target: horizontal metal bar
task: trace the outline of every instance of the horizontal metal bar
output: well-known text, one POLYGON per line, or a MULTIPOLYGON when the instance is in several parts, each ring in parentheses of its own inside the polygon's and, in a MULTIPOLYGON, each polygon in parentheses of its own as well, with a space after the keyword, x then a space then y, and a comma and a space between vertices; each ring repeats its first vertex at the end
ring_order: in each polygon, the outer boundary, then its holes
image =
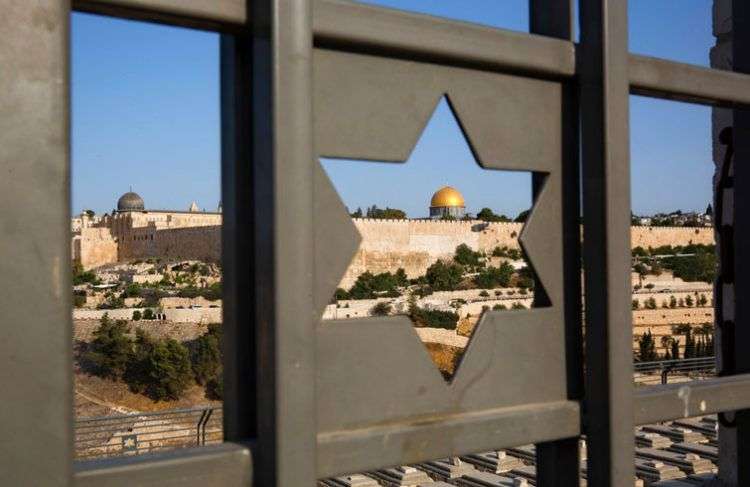
POLYGON ((131 486, 136 478, 137 485, 146 486, 178 485, 186 487, 212 485, 247 487, 252 485, 252 458, 250 448, 245 445, 233 443, 224 443, 219 445, 177 450, 159 454, 80 462, 75 463, 75 487, 124 486, 131 486))
POLYGON ((137 20, 151 21, 186 27, 201 28, 212 30, 222 30, 227 27, 237 27, 243 25, 247 18, 245 0, 73 0, 72 4, 75 10, 137 20))
POLYGON ((580 404, 574 401, 562 401, 550 403, 538 404, 438 417, 419 418, 409 422, 400 422, 359 430, 322 434, 318 435, 318 478, 324 478, 394 465, 412 464, 443 457, 574 437, 580 435, 580 404))
POLYGON ((701 67, 662 59, 631 54, 629 60, 629 76, 632 93, 678 100, 688 102, 701 103, 717 105, 750 105, 750 75, 701 67))
POLYGON ((575 73, 575 50, 572 42, 546 37, 486 27, 427 15, 406 13, 401 11, 338 0, 316 0, 314 4, 313 21, 316 44, 331 45, 348 49, 355 48, 378 52, 403 53, 411 59, 422 58, 457 64, 478 66, 491 69, 501 67, 505 70, 529 71, 546 75, 570 77, 575 73))
POLYGON ((750 407, 750 374, 740 375, 637 389, 635 391, 635 419, 636 425, 641 425, 720 412, 733 411, 750 407))

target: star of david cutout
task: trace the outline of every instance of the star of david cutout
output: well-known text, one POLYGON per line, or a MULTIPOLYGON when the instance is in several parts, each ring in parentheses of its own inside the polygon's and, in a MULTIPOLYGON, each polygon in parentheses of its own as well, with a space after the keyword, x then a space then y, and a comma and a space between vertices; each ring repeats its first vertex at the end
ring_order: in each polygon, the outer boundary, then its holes
MULTIPOLYGON (((356 227, 367 228, 370 238, 379 224, 390 224, 377 220, 356 220, 338 218, 324 227, 325 236, 319 234, 319 240, 341 233, 350 244, 340 251, 347 255, 358 256, 359 260, 341 268, 342 259, 331 258, 316 264, 317 272, 326 274, 324 281, 329 284, 347 274, 352 291, 359 290, 358 299, 342 299, 328 305, 323 314, 323 327, 328 319, 356 318, 376 314, 409 316, 421 341, 446 381, 451 382, 458 370, 465 352, 472 348, 474 335, 488 313, 518 313, 525 309, 551 305, 549 297, 533 266, 534 251, 525 244, 526 224, 493 223, 474 219, 463 221, 437 221, 436 229, 443 225, 448 233, 453 233, 457 227, 476 242, 483 238, 484 253, 475 264, 466 261, 456 262, 445 252, 438 258, 442 263, 434 266, 431 279, 440 271, 454 279, 448 288, 477 286, 473 291, 452 293, 424 276, 412 275, 410 284, 399 283, 399 296, 384 297, 384 290, 376 291, 368 297, 378 300, 363 299, 362 290, 366 280, 360 278, 352 285, 353 274, 368 272, 376 275, 384 269, 368 269, 364 250, 360 249, 362 236, 356 227), (508 258, 521 252, 528 268, 514 271, 508 258), (486 245, 494 237, 500 250, 494 258, 486 245), (457 285, 454 271, 457 265, 463 266, 464 275, 457 285), (426 295, 432 286, 443 292, 440 299, 426 295), (517 239, 520 249, 507 248, 508 238, 517 239), (533 292, 525 282, 530 279, 535 284, 533 292), (457 327, 450 329, 450 322, 455 319, 457 327)), ((374 159, 352 160, 325 160, 326 173, 317 168, 318 187, 326 193, 327 208, 315 208, 318 215, 331 211, 348 216, 348 211, 329 178, 343 165, 348 165, 347 171, 361 170, 363 178, 369 174, 375 185, 385 182, 379 176, 388 177, 396 183, 379 200, 387 204, 399 190, 399 179, 394 174, 406 165, 413 164, 414 150, 433 124, 439 111, 451 114, 441 119, 450 119, 454 136, 461 140, 469 153, 463 160, 477 168, 475 178, 490 178, 494 181, 511 173, 495 167, 489 168, 484 165, 448 96, 444 95, 439 100, 412 146, 408 156, 395 164, 373 163, 374 159), (376 167, 381 176, 366 172, 376 167)), ((523 173, 531 194, 531 172, 514 169, 513 182, 523 184, 523 173)), ((317 300, 318 304, 329 302, 335 287, 328 296, 322 295, 317 300)), ((427 217, 403 225, 431 224, 427 217)), ((544 174, 537 171, 539 186, 543 187, 544 174)), ((534 218, 532 205, 526 222, 534 218)), ((353 195, 343 193, 347 200, 353 195)), ((451 176, 440 176, 445 180, 451 176)))

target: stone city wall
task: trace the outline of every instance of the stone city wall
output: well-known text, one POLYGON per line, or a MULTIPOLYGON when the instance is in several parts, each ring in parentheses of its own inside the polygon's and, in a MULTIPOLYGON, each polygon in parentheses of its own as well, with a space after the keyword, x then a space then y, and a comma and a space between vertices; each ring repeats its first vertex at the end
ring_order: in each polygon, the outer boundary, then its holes
POLYGON ((85 270, 118 261, 118 245, 111 232, 108 228, 81 228, 79 234, 74 236, 72 240, 72 254, 73 261, 80 263, 85 270))
POLYGON ((165 229, 158 229, 153 224, 149 226, 134 228, 120 238, 120 253, 119 257, 121 261, 128 260, 149 258, 184 259, 199 260, 207 262, 219 262, 221 255, 221 226, 205 226, 165 229))
MULTIPOLYGON (((222 308, 202 308, 184 309, 170 308, 157 312, 163 315, 165 321, 177 323, 201 323, 206 324, 222 322, 222 308)), ((106 313, 109 318, 117 320, 132 320, 134 311, 140 311, 142 314, 148 308, 120 308, 116 309, 99 310, 85 309, 73 309, 73 320, 101 320, 106 313)), ((152 320, 144 320, 143 323, 147 324, 152 320)))
MULTIPOLYGON (((374 219, 353 219, 354 225, 362 236, 362 242, 339 286, 348 289, 364 271, 369 271, 373 273, 390 272, 403 268, 410 279, 423 275, 431 264, 442 258, 450 258, 458 245, 465 244, 475 250, 490 254, 495 247, 519 248, 518 237, 523 227, 522 223, 489 223, 477 221, 384 220, 374 219)), ((664 245, 711 244, 714 238, 713 229, 709 227, 631 227, 632 246, 657 247, 664 245)))

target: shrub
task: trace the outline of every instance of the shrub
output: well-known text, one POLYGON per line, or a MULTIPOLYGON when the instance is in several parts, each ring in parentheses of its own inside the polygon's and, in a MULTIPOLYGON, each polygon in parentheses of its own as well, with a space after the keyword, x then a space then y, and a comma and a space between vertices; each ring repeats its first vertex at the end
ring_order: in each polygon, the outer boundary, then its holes
POLYGON ((480 297, 488 297, 490 296, 488 292, 486 290, 482 290, 479 294, 480 297))
POLYGON ((656 286, 652 283, 649 283, 644 286, 644 287, 649 290, 654 288, 656 286))
POLYGON ((410 307, 410 316, 416 327, 425 327, 442 328, 452 330, 456 328, 458 320, 458 315, 452 312, 436 310, 428 310, 420 308, 415 305, 410 307))
POLYGON ((408 281, 402 268, 394 274, 387 272, 376 274, 367 271, 359 275, 357 280, 348 292, 348 299, 374 299, 379 294, 386 294, 396 297, 400 295, 396 287, 408 285, 408 281))
POLYGON ((507 308, 505 305, 501 304, 496 304, 491 308, 494 310, 506 310, 507 308))
POLYGON ((84 271, 81 265, 76 263, 73 267, 72 274, 73 285, 79 285, 88 283, 91 284, 97 284, 100 282, 96 277, 94 273, 90 271, 84 271))
POLYGON ((85 305, 86 303, 86 295, 87 294, 83 293, 74 292, 73 297, 73 303, 74 307, 79 308, 85 305))
POLYGON ((111 379, 116 379, 122 377, 128 364, 133 347, 133 340, 127 336, 128 328, 127 323, 122 320, 112 321, 106 313, 101 320, 99 327, 93 333, 94 339, 83 356, 84 360, 91 366, 94 374, 111 379))
POLYGON ((699 298, 698 299, 698 304, 703 307, 707 306, 708 300, 705 294, 700 294, 699 298))
POLYGON ((128 384, 132 391, 142 393, 154 400, 177 400, 191 383, 193 376, 188 348, 173 339, 154 339, 139 329, 137 335, 134 352, 125 375, 128 384))
POLYGON ((656 301, 654 297, 650 297, 644 304, 645 309, 657 309, 657 305, 656 301))
POLYGON ((692 297, 690 295, 686 295, 686 296, 684 299, 685 304, 687 307, 691 307, 694 305, 694 301, 692 297))
POLYGON ((650 328, 647 332, 643 333, 639 339, 639 352, 638 357, 641 362, 650 362, 658 360, 658 356, 656 352, 655 342, 651 333, 650 328))
POLYGON ((195 379, 198 384, 207 386, 211 380, 220 379, 222 368, 222 358, 221 349, 222 329, 220 324, 211 324, 206 332, 196 339, 191 349, 191 358, 192 368, 195 379))
POLYGON ((349 299, 349 294, 345 289, 341 288, 337 288, 334 295, 334 299, 337 300, 344 300, 349 299))
POLYGON ((632 305, 631 306, 632 310, 636 310, 639 309, 640 305, 638 300, 637 299, 633 299, 632 301, 632 305))
POLYGON ((148 308, 144 310, 142 317, 145 320, 154 320, 156 317, 152 309, 148 308))
POLYGON ((142 314, 140 310, 134 310, 133 312, 132 319, 133 321, 137 321, 141 320, 142 316, 142 314))
POLYGON ((671 308, 673 309, 677 307, 678 303, 678 302, 675 296, 673 295, 671 295, 669 299, 669 308, 671 308))
POLYGON ((518 302, 514 302, 511 308, 511 309, 516 310, 528 309, 522 303, 518 302))
POLYGON ((453 263, 447 263, 439 259, 427 269, 425 276, 431 288, 438 291, 453 290, 460 284, 463 274, 463 266, 453 263))
POLYGON ((464 244, 460 244, 455 250, 454 261, 459 264, 466 266, 474 266, 478 265, 480 260, 481 254, 472 250, 468 245, 464 244))
POLYGON ((392 305, 387 302, 382 301, 375 304, 370 310, 371 315, 376 316, 386 316, 390 314, 392 310, 392 305))
POLYGON ((132 298, 133 297, 139 297, 141 294, 141 286, 137 283, 130 283, 126 288, 124 292, 124 297, 132 298))
POLYGON ((511 278, 513 274, 513 269, 511 265, 504 261, 499 268, 493 267, 488 267, 482 270, 478 275, 474 277, 474 282, 477 287, 485 289, 499 287, 507 287, 510 283, 511 278))

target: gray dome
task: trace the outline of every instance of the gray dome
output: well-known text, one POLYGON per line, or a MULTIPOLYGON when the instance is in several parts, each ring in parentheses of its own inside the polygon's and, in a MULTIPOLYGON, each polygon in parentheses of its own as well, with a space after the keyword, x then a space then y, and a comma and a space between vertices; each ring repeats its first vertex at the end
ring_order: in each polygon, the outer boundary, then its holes
POLYGON ((135 192, 127 192, 120 197, 117 203, 117 210, 121 212, 130 211, 143 211, 145 208, 143 199, 135 192))

